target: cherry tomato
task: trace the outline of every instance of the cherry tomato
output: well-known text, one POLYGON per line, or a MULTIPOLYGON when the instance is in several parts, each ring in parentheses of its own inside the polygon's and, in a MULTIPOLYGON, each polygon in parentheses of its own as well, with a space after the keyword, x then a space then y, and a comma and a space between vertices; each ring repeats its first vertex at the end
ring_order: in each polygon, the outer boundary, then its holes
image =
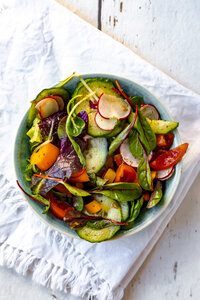
POLYGON ((174 134, 171 132, 168 133, 163 135, 161 134, 157 134, 156 137, 156 145, 160 148, 164 149, 165 150, 169 150, 169 149, 171 146, 173 142, 174 138, 174 134))
POLYGON ((167 169, 173 166, 179 162, 181 160, 187 149, 189 144, 187 143, 185 143, 181 145, 164 153, 159 156, 153 161, 150 163, 150 167, 153 169, 158 170, 162 170, 167 169))
POLYGON ((116 171, 116 175, 114 183, 115 182, 137 182, 137 175, 136 171, 132 167, 125 164, 121 164, 116 171))

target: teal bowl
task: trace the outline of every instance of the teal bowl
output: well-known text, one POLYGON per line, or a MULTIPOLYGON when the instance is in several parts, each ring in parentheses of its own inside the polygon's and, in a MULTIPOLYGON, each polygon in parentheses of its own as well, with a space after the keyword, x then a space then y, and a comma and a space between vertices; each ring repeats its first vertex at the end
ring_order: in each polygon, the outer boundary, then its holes
MULTIPOLYGON (((166 181, 164 195, 160 203, 159 203, 154 207, 150 209, 143 208, 138 218, 136 219, 134 228, 125 231, 121 230, 110 240, 114 240, 132 235, 144 229, 155 221, 166 209, 172 201, 175 192, 179 184, 181 173, 181 161, 176 165, 176 169, 174 175, 166 181)), ((141 85, 131 80, 121 77, 113 75, 100 73, 96 74, 92 73, 93 74, 85 74, 81 76, 85 79, 96 77, 102 77, 109 78, 114 82, 115 78, 127 95, 143 96, 145 103, 149 103, 156 106, 163 120, 172 120, 170 114, 165 106, 149 91, 141 85)), ((25 135, 28 129, 26 123, 28 111, 23 118, 19 127, 15 141, 14 158, 15 169, 17 178, 20 184, 27 193, 32 193, 29 186, 31 184, 25 180, 25 170, 27 162, 27 158, 29 157, 29 138, 25 135)), ((42 214, 44 207, 27 196, 25 198, 35 214, 41 218, 47 225, 64 234, 71 237, 80 239, 76 232, 69 227, 66 223, 58 219, 50 212, 47 214, 42 214)), ((74 78, 64 86, 68 89, 68 91, 72 93, 79 80, 78 78, 74 78)), ((174 131, 175 137, 172 147, 176 147, 181 144, 179 135, 177 130, 174 131)))

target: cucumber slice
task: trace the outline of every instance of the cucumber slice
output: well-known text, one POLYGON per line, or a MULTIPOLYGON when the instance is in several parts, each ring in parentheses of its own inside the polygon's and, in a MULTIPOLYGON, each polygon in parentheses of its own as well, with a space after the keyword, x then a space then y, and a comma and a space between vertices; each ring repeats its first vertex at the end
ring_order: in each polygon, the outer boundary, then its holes
POLYGON ((121 214, 121 209, 120 204, 116 201, 104 195, 100 195, 99 193, 99 195, 95 195, 95 200, 99 202, 102 207, 102 209, 98 215, 100 215, 105 218, 116 221, 121 222, 122 217, 121 214))
MULTIPOLYGON (((86 79, 85 81, 91 89, 91 90, 96 92, 97 97, 100 97, 101 94, 104 93, 111 95, 114 95, 119 97, 118 93, 117 93, 111 89, 115 87, 110 79, 102 78, 92 78, 90 79, 86 79)), ((71 96, 73 97, 77 95, 82 95, 75 101, 80 101, 83 97, 87 96, 89 92, 88 91, 84 85, 83 86, 82 82, 79 82, 79 83, 74 91, 73 95, 71 96)), ((90 113, 92 110, 89 103, 90 99, 89 99, 85 101, 77 107, 76 114, 81 111, 84 110, 88 113, 90 113)), ((92 96, 91 99, 92 100, 93 100, 92 96)))
POLYGON ((89 227, 87 225, 83 227, 77 230, 76 230, 79 236, 84 239, 90 242, 100 242, 111 239, 120 228, 120 226, 116 225, 112 225, 104 228, 102 229, 93 229, 89 227))
POLYGON ((127 201, 120 201, 122 202, 117 202, 120 204, 121 208, 122 222, 126 221, 128 219, 129 215, 129 205, 127 201))
POLYGON ((88 148, 84 153, 84 154, 86 161, 86 169, 88 174, 95 173, 97 173, 104 165, 105 164, 108 153, 108 149, 107 142, 106 138, 98 137, 96 138, 91 138, 88 142, 88 148))
POLYGON ((167 134, 169 132, 174 130, 178 127, 179 123, 177 122, 172 121, 158 120, 151 120, 147 118, 148 121, 152 129, 155 134, 167 134))
POLYGON ((93 111, 88 114, 88 129, 87 133, 92 136, 95 137, 102 137, 107 135, 112 131, 107 131, 102 129, 98 127, 95 121, 96 110, 93 111))

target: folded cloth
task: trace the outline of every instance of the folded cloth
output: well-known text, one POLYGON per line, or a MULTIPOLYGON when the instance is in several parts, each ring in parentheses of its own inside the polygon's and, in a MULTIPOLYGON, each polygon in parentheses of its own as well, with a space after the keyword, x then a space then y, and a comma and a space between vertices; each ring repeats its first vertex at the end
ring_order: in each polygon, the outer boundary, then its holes
POLYGON ((10 2, 10 6, 1 11, 0 20, 1 35, 0 40, 0 51, 1 55, 0 66, 0 124, 0 139, 1 145, 0 168, 0 263, 14 269, 22 275, 31 274, 34 280, 53 289, 66 292, 92 299, 122 299, 123 291, 142 263, 162 233, 166 225, 184 198, 199 171, 200 137, 199 117, 200 113, 200 96, 185 88, 139 57, 124 46, 85 22, 69 11, 53 1, 38 1, 19 0, 10 2), (74 71, 81 73, 111 73, 127 77, 145 86, 165 103, 174 119, 180 122, 179 130, 183 142, 189 142, 189 149, 183 161, 183 170, 180 184, 171 203, 164 213, 149 227, 133 236, 114 241, 97 244, 92 244, 82 240, 77 240, 63 235, 50 228, 34 215, 21 194, 16 187, 12 156, 14 139, 20 120, 30 105, 29 101, 42 89, 50 86, 69 75, 74 71))

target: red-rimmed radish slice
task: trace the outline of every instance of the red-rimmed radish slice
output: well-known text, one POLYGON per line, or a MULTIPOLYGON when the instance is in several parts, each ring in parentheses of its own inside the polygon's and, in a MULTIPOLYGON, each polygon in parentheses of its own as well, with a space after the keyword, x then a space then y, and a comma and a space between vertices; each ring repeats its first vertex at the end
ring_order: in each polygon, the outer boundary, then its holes
POLYGON ((49 97, 45 97, 47 98, 44 98, 40 100, 36 103, 35 108, 39 110, 40 106, 47 100, 51 98, 49 97))
POLYGON ((56 100, 58 104, 60 112, 61 111, 64 109, 64 102, 62 97, 58 95, 53 95, 52 98, 56 100))
POLYGON ((123 143, 121 144, 120 149, 120 153, 124 162, 130 166, 137 168, 140 162, 140 159, 135 158, 132 154, 129 149, 128 139, 129 138, 125 139, 123 143))
POLYGON ((156 178, 162 181, 165 180, 169 179, 174 173, 175 169, 176 168, 172 167, 171 168, 163 170, 160 170, 156 172, 156 178))
POLYGON ((58 104, 56 100, 52 98, 45 98, 46 100, 42 102, 42 103, 39 107, 39 113, 41 118, 45 118, 50 116, 55 113, 59 111, 59 108, 58 104))
POLYGON ((121 98, 113 95, 102 94, 99 99, 98 104, 98 111, 101 116, 106 119, 116 118, 117 119, 124 119, 128 117, 131 111, 131 107, 127 100, 121 98))
POLYGON ((97 125, 100 129, 102 129, 106 131, 110 131, 113 130, 118 120, 113 118, 114 119, 106 119, 102 117, 101 116, 99 113, 96 113, 95 117, 95 121, 97 125))
MULTIPOLYGON (((129 165, 133 167, 137 168, 141 160, 142 159, 138 159, 133 156, 129 148, 128 139, 128 138, 121 144, 120 149, 120 153, 122 157, 124 162, 129 165)), ((151 160, 153 156, 153 152, 151 152, 148 156, 148 161, 152 161, 151 160)))
POLYGON ((142 104, 140 110, 140 111, 144 117, 146 117, 150 119, 151 120, 159 120, 160 118, 159 112, 158 111, 154 105, 150 104, 142 104))

